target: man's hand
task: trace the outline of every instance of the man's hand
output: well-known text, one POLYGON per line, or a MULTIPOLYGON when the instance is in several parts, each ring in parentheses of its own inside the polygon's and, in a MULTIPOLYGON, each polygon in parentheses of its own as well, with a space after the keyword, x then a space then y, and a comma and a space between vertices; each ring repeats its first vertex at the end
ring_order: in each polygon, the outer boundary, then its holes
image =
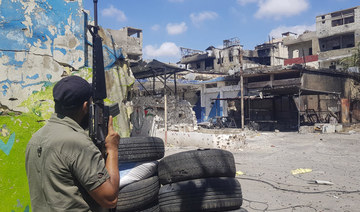
POLYGON ((112 116, 109 117, 108 130, 108 134, 105 140, 105 145, 106 151, 108 154, 113 151, 118 152, 118 148, 120 137, 118 133, 114 131, 113 126, 113 120, 112 116))
POLYGON ((119 189, 119 182, 120 180, 118 166, 118 148, 120 137, 118 133, 114 131, 113 126, 113 121, 112 116, 110 116, 108 126, 108 134, 105 140, 105 145, 107 154, 106 163, 106 168, 110 176, 110 178, 94 190, 90 191, 90 195, 104 208, 115 208, 117 204, 118 195, 119 189))

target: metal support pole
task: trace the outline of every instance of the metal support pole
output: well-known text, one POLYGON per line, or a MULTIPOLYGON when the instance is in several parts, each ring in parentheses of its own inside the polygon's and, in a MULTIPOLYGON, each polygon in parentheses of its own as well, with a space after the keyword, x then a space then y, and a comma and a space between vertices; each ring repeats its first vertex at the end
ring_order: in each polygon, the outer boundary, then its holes
POLYGON ((243 78, 243 68, 242 53, 240 56, 240 81, 241 97, 241 128, 244 129, 244 88, 243 83, 244 85, 243 78))
POLYGON ((174 79, 175 93, 175 98, 178 99, 177 94, 177 84, 176 77, 176 73, 174 73, 174 79))
POLYGON ((164 79, 164 121, 165 123, 164 122, 165 137, 164 135, 165 144, 167 144, 167 95, 166 76, 167 72, 166 74, 166 67, 164 70, 165 81, 164 79))
POLYGON ((249 94, 248 96, 248 124, 251 120, 251 107, 250 109, 251 105, 251 100, 249 94))
POLYGON ((155 95, 156 95, 156 93, 155 88, 156 90, 155 83, 155 72, 153 75, 153 90, 152 94, 155 95))
POLYGON ((299 88, 299 95, 298 99, 299 97, 298 102, 299 107, 298 114, 298 133, 300 133, 300 120, 301 106, 301 91, 299 88))

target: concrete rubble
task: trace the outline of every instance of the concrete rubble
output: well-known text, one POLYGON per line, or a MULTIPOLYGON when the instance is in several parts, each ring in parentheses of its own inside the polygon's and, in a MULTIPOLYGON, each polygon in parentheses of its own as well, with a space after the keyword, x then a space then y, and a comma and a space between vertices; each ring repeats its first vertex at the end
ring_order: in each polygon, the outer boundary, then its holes
MULTIPOLYGON (((132 100, 133 104, 133 113, 131 116, 131 122, 133 126, 132 136, 145 135, 151 135, 154 130, 160 128, 164 128, 164 117, 165 113, 164 104, 164 98, 148 97, 137 97, 132 100)), ((167 115, 169 130, 176 131, 190 132, 197 129, 197 123, 194 111, 192 110, 192 106, 187 100, 177 101, 173 96, 167 97, 167 107, 168 113, 167 115)))

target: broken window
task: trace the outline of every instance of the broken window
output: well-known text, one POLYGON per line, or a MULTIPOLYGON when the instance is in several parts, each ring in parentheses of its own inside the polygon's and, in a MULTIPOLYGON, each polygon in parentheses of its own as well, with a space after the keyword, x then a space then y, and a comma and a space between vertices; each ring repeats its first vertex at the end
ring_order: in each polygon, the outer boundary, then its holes
POLYGON ((233 62, 233 56, 231 54, 229 57, 229 61, 232 62, 233 62))
POLYGON ((225 86, 229 86, 238 85, 239 81, 226 81, 225 84, 225 86))
POLYGON ((346 35, 342 36, 342 40, 343 48, 351 48, 355 46, 355 39, 353 34, 349 34, 351 35, 346 35))
POLYGON ((208 58, 210 59, 206 59, 205 62, 205 68, 206 70, 211 69, 215 68, 214 67, 214 62, 213 58, 208 58))
POLYGON ((312 48, 309 48, 309 55, 313 55, 312 48))
POLYGON ((339 26, 339 25, 343 25, 343 19, 339 19, 337 20, 333 20, 332 23, 332 27, 339 26))
POLYGON ((140 38, 142 33, 142 30, 133 28, 128 27, 130 28, 127 28, 127 31, 128 37, 140 38))
POLYGON ((214 83, 210 84, 206 84, 206 86, 204 87, 209 88, 216 88, 217 87, 217 83, 214 83))
POLYGON ((354 9, 350 9, 348 10, 336 12, 331 14, 332 19, 333 17, 332 23, 332 27, 341 26, 339 25, 354 23, 354 9))
POLYGON ((354 17, 350 17, 343 19, 345 20, 345 24, 354 23, 354 17))
POLYGON ((257 82, 270 81, 270 75, 263 75, 259 76, 251 77, 247 78, 248 79, 248 83, 257 82))
POLYGON ((329 37, 321 39, 319 39, 320 46, 321 48, 321 52, 332 50, 347 48, 351 48, 355 46, 355 40, 354 33, 350 33, 352 34, 348 34, 342 35, 329 37))
POLYGON ((263 50, 258 50, 258 53, 259 57, 266 57, 270 55, 270 49, 261 49, 263 50))
POLYGON ((233 62, 233 56, 231 50, 229 53, 229 62, 233 62))

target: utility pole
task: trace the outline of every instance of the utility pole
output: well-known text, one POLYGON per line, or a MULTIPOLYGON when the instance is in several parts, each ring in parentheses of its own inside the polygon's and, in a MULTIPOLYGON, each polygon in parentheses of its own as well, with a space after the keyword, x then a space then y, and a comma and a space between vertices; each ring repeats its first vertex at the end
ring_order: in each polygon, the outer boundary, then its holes
POLYGON ((167 75, 167 71, 165 67, 164 72, 164 123, 165 137, 164 135, 165 144, 167 144, 167 136, 168 126, 166 125, 168 125, 167 121, 168 123, 167 111, 168 107, 167 109, 167 90, 166 85, 167 75))
POLYGON ((244 129, 244 88, 243 83, 244 85, 243 78, 243 56, 241 51, 239 51, 240 65, 240 81, 241 97, 241 128, 244 129))

